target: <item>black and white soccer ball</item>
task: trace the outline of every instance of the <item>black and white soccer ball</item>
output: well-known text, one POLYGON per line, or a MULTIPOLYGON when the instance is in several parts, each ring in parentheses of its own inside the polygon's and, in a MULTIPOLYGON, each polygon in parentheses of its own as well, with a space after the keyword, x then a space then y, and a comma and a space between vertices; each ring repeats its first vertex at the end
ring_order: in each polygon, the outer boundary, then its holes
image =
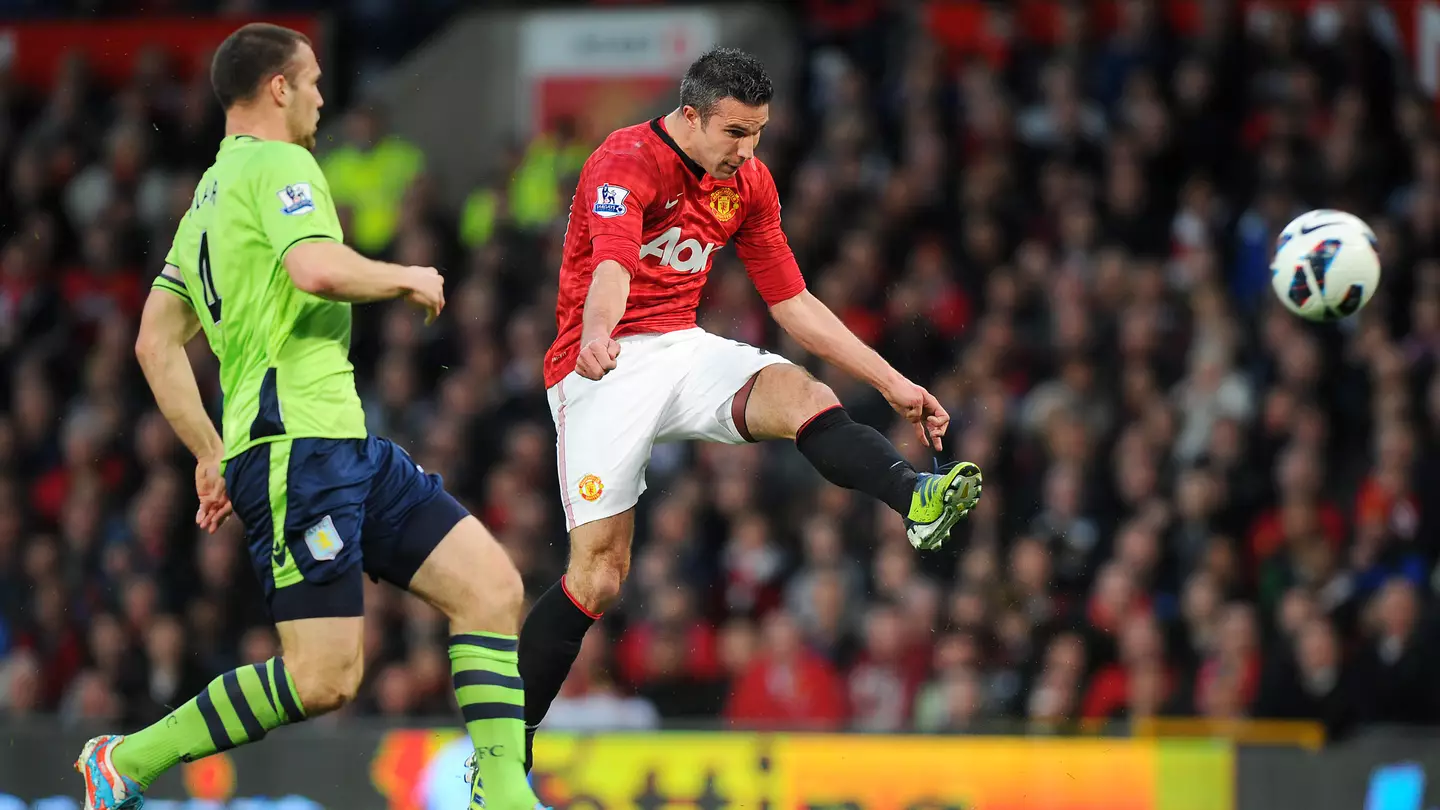
POLYGON ((1379 283, 1381 270, 1374 231, 1359 217, 1339 210, 1319 209, 1302 214, 1287 225, 1278 238, 1271 269, 1273 290, 1285 307, 1298 316, 1313 321, 1334 321, 1354 315, 1371 300, 1379 283))

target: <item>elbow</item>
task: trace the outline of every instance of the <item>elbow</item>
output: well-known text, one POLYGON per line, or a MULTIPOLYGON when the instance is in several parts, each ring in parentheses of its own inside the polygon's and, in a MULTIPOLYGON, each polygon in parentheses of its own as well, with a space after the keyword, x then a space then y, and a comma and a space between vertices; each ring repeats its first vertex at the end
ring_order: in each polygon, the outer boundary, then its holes
POLYGON ((185 356, 185 347, 198 328, 190 329, 184 324, 148 314, 142 318, 134 348, 136 357, 143 370, 148 373, 185 356))
POLYGON ((144 371, 148 371, 154 368, 166 351, 168 342, 162 336, 155 334, 153 330, 146 329, 142 326, 137 337, 135 345, 135 354, 138 362, 144 371))

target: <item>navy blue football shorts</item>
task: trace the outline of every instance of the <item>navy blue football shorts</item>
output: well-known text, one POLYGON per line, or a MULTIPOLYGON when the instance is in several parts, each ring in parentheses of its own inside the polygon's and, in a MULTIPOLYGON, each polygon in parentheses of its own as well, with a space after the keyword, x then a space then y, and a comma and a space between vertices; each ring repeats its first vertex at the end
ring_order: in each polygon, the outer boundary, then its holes
POLYGON ((268 607, 274 621, 363 615, 363 575, 407 589, 417 570, 450 530, 469 514, 444 488, 440 475, 425 473, 403 449, 386 439, 372 436, 362 439, 299 438, 258 444, 228 462, 223 473, 236 516, 242 521, 254 570, 264 589, 268 607))

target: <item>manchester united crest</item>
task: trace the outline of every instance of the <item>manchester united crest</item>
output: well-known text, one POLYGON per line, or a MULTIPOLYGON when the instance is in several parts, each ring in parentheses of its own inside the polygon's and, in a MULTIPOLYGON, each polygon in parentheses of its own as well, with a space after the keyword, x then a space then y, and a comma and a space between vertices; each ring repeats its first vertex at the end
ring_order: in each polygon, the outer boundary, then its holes
POLYGON ((578 483, 578 490, 582 498, 588 502, 593 502, 597 500, 603 492, 604 487, 600 478, 592 474, 586 474, 578 483))
POLYGON ((733 188, 727 186, 717 188, 711 192, 708 205, 719 221, 728 223, 737 213, 740 206, 740 198, 738 192, 733 188))

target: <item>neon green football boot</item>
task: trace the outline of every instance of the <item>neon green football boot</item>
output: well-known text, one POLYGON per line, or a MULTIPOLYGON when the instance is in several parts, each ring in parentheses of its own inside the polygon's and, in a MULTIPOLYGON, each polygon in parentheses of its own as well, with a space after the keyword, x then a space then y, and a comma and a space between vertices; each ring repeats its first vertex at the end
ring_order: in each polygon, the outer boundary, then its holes
MULTIPOLYGON (((498 802, 494 805, 487 805, 484 786, 480 776, 476 757, 473 753, 466 761, 464 766, 466 770, 465 779, 471 786, 471 798, 466 810, 508 810, 500 806, 498 802)), ((540 801, 532 794, 520 798, 526 806, 518 810, 554 810, 540 801)))
POLYGON ((922 550, 933 550, 944 544, 955 524, 977 504, 981 496, 982 474, 978 466, 970 462, 959 462, 946 469, 931 473, 919 473, 912 496, 911 506, 905 518, 907 537, 915 548, 922 550))

